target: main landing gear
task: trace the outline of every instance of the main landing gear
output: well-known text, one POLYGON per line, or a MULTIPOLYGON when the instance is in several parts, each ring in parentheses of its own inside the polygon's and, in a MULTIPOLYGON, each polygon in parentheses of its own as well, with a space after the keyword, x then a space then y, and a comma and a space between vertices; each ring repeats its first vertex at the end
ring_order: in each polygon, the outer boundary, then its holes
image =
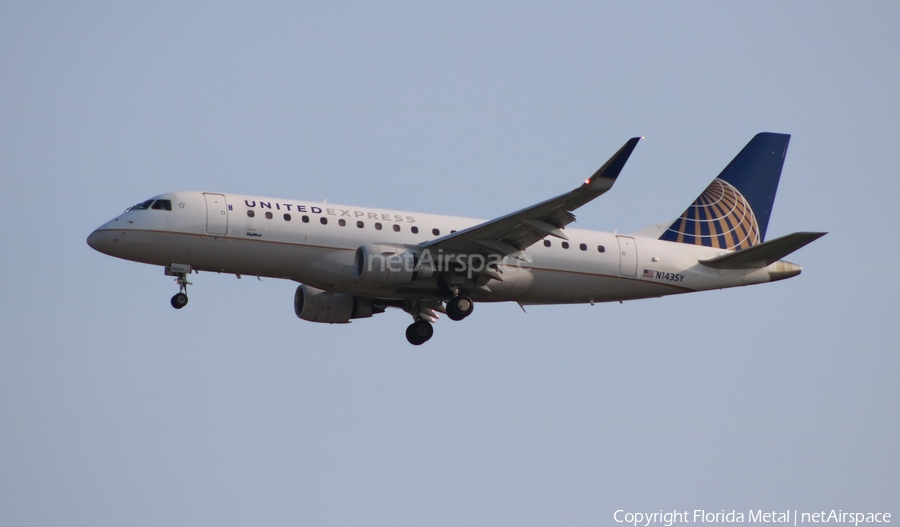
POLYGON ((422 300, 414 300, 406 304, 405 310, 412 315, 414 322, 406 329, 406 336, 409 343, 416 346, 423 344, 429 340, 434 335, 434 329, 432 324, 438 319, 438 311, 444 311, 440 301, 422 300))
POLYGON ((437 311, 445 312, 451 320, 459 321, 470 315, 474 308, 474 302, 467 296, 461 295, 457 292, 451 300, 447 301, 445 307, 438 301, 429 302, 421 301, 414 301, 405 309, 413 315, 414 321, 406 330, 407 340, 412 344, 417 346, 425 343, 434 335, 434 329, 432 323, 436 321, 438 316, 437 311))
POLYGON ((446 309, 446 314, 451 320, 458 321, 462 320, 471 314, 474 308, 474 303, 469 297, 465 296, 457 295, 447 302, 446 309))
POLYGON ((431 323, 423 319, 419 319, 412 323, 406 330, 406 337, 410 344, 418 346, 428 341, 433 335, 434 329, 431 323))

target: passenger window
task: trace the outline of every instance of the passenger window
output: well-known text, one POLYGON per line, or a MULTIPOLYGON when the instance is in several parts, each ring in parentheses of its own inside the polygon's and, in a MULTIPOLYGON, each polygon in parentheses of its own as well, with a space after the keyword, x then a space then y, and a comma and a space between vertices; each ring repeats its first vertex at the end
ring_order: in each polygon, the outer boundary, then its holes
POLYGON ((284 216, 284 220, 287 221, 291 221, 291 215, 287 213, 285 213, 284 216))
POLYGON ((581 243, 579 247, 580 247, 580 250, 585 251, 587 251, 587 245, 583 243, 581 243))
POLYGON ((418 227, 417 226, 413 226, 411 227, 411 231, 413 234, 417 234, 419 231, 418 227))
POLYGON ((380 223, 375 223, 374 226, 376 230, 382 230, 382 224, 380 223))
POLYGON ((247 216, 251 218, 252 218, 255 216, 255 212, 252 210, 247 210, 247 216))
POLYGON ((451 229, 450 234, 456 233, 458 231, 454 230, 452 230, 451 229))
POLYGON ((157 210, 163 210, 172 211, 171 200, 157 200, 152 204, 152 209, 157 210))
POLYGON ((433 227, 432 232, 434 236, 439 236, 440 234, 440 230, 436 228, 434 228, 433 227))
POLYGON ((546 238, 543 242, 543 245, 546 247, 551 247, 551 243, 550 240, 546 240, 546 238))
POLYGON ((356 224, 359 229, 364 228, 364 222, 362 221, 356 221, 358 222, 356 224))
POLYGON ((272 213, 267 211, 265 214, 266 219, 270 219, 270 221, 273 217, 273 215, 272 213))
POLYGON ((395 224, 393 226, 393 230, 396 232, 400 232, 401 228, 399 225, 395 224))
POLYGON ((343 227, 346 226, 346 221, 343 219, 339 219, 339 223, 338 221, 339 226, 343 227))
POLYGON ((309 223, 309 216, 304 215, 304 216, 301 217, 301 221, 304 223, 309 223))
POLYGON ((603 253, 605 252, 605 247, 602 245, 598 245, 598 252, 603 253))
POLYGON ((320 219, 320 223, 323 225, 327 225, 328 221, 329 220, 325 217, 321 217, 320 219))
POLYGON ((564 240, 561 244, 561 247, 564 249, 568 249, 569 247, 569 243, 565 241, 564 240))

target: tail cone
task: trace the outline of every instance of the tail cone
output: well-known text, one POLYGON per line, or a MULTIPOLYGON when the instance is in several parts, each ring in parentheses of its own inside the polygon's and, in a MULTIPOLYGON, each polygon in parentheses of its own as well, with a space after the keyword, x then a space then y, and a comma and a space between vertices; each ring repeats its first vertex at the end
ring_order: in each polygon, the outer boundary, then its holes
POLYGON ((770 281, 777 281, 793 277, 799 275, 802 269, 799 265, 784 261, 779 261, 770 265, 768 268, 769 277, 770 281))

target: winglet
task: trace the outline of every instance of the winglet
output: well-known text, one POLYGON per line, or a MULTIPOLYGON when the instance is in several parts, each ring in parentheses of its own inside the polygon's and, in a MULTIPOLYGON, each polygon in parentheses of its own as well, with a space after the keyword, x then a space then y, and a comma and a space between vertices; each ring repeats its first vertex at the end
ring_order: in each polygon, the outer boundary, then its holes
MULTIPOLYGON (((598 186, 598 179, 604 179, 615 180, 618 176, 638 143, 643 138, 639 137, 635 137, 630 139, 601 167, 589 178, 585 182, 583 187, 594 187, 598 186)), ((608 189, 609 182, 599 184, 608 189)))

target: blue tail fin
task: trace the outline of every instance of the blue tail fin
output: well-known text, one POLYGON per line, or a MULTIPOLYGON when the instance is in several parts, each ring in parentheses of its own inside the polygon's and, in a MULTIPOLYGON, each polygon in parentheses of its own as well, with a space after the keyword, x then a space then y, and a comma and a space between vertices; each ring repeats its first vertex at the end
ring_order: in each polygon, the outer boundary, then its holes
POLYGON ((788 134, 760 133, 755 136, 683 214, 660 236, 662 240, 720 248, 740 250, 764 241, 766 231, 790 138, 788 134))

